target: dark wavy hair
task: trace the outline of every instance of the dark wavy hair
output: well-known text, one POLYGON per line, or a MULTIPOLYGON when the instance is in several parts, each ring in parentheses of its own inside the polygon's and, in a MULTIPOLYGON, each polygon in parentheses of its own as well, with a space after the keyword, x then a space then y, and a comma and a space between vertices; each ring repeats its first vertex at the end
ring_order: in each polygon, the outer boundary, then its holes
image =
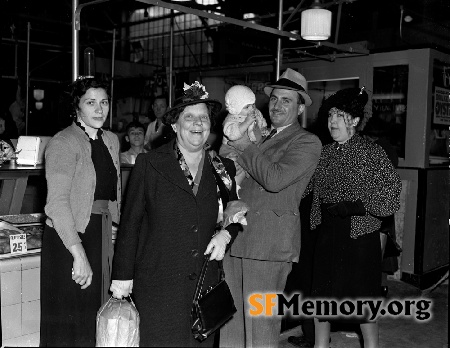
POLYGON ((104 89, 107 95, 109 100, 111 99, 110 92, 110 86, 109 81, 101 79, 78 77, 77 80, 70 84, 68 92, 70 107, 71 105, 71 115, 76 118, 76 114, 79 109, 79 104, 80 100, 87 91, 91 88, 99 88, 104 89))
POLYGON ((126 127, 126 134, 127 136, 131 128, 141 128, 145 134, 146 129, 144 125, 140 122, 136 121, 133 121, 129 123, 128 124, 126 127))

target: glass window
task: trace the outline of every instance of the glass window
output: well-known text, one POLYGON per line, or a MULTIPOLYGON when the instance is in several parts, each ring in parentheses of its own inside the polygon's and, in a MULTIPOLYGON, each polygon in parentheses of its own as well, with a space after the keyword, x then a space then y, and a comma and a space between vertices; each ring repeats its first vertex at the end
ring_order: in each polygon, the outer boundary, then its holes
POLYGON ((449 164, 450 148, 450 64, 435 59, 433 64, 432 99, 432 105, 433 105, 430 136, 430 148, 429 157, 430 165, 449 164))
MULTIPOLYGON (((130 60, 137 62, 155 65, 163 67, 169 65, 170 33, 170 10, 156 6, 151 6, 146 11, 143 9, 138 9, 131 16, 131 21, 137 24, 130 26, 131 49, 130 60), (136 46, 135 41, 140 41, 142 48, 136 46), (145 53, 140 51, 144 49, 145 53)), ((175 15, 174 22, 174 68, 178 68, 201 65, 206 65, 211 64, 213 52, 213 39, 205 34, 205 25, 210 28, 219 26, 220 22, 212 19, 206 19, 202 22, 198 16, 191 14, 186 14, 174 11, 175 15)), ((197 0, 197 2, 206 5, 210 5, 217 4, 217 0, 197 0)))
POLYGON ((373 74, 373 85, 372 116, 366 126, 374 136, 386 138, 396 150, 398 158, 405 158, 405 141, 406 129, 408 82, 408 65, 375 67, 373 74))

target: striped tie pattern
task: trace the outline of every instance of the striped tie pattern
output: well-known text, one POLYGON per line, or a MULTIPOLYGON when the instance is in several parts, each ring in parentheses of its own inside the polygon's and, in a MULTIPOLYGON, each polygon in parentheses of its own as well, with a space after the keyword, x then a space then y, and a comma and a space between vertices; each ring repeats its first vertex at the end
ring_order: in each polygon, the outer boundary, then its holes
POLYGON ((277 133, 277 129, 272 129, 268 136, 263 140, 263 143, 270 139, 271 138, 277 133))

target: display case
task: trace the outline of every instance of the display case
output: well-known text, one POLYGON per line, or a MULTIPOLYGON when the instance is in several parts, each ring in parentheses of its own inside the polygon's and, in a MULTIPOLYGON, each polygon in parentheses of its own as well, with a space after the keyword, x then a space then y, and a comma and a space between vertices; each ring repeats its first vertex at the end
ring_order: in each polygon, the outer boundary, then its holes
POLYGON ((39 213, 35 214, 0 215, 0 254, 1 318, 1 346, 39 346, 40 306, 40 254, 45 215, 39 213), (21 234, 26 236, 27 251, 14 248, 14 243, 10 243, 10 236, 16 236, 21 234))
POLYGON ((15 236, 21 234, 26 234, 26 247, 27 251, 35 250, 41 248, 44 227, 45 215, 40 213, 30 214, 8 215, 0 216, 0 255, 7 255, 13 253, 21 253, 21 250, 14 249, 14 244, 11 244, 11 236, 15 236), (13 249, 11 249, 11 245, 13 245, 13 249))

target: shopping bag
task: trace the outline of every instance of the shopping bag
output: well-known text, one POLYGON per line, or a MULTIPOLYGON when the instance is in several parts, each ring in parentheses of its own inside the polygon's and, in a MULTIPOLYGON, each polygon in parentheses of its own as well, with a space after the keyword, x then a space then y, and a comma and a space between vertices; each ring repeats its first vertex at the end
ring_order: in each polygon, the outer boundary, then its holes
POLYGON ((111 297, 99 310, 97 314, 96 325, 96 347, 139 347, 139 339, 140 335, 139 330, 139 323, 140 321, 139 314, 131 298, 127 299, 118 299, 111 297))

